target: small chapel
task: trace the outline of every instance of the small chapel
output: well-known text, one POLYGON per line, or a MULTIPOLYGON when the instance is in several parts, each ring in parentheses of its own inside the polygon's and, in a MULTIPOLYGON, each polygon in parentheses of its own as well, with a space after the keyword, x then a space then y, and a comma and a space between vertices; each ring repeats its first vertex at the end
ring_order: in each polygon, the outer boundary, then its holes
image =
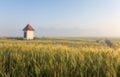
POLYGON ((33 40, 34 38, 34 33, 35 29, 29 24, 27 24, 27 26, 23 29, 24 33, 23 39, 26 40, 33 40))

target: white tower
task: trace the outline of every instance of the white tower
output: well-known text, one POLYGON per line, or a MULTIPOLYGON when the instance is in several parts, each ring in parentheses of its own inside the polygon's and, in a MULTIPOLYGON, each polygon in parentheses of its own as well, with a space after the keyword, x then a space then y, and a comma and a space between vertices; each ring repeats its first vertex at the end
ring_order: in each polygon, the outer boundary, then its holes
POLYGON ((30 24, 26 24, 28 25, 23 29, 24 33, 24 35, 23 39, 28 40, 33 40, 34 38, 34 31, 35 31, 31 25, 30 24))

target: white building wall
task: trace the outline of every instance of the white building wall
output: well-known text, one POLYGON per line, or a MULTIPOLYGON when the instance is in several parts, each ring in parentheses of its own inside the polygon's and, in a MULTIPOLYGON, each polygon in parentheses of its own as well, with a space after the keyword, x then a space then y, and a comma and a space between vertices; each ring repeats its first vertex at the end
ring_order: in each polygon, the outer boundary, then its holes
POLYGON ((27 39, 29 40, 30 39, 34 39, 34 31, 27 31, 27 39))
POLYGON ((23 39, 30 40, 34 39, 34 31, 26 31, 26 38, 23 39))

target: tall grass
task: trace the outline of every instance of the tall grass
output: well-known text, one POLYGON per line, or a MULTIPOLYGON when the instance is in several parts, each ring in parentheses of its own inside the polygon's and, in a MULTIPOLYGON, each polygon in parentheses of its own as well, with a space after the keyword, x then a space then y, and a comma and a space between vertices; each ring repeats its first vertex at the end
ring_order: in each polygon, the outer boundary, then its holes
POLYGON ((66 40, 62 41, 62 40, 55 41, 51 40, 41 41, 38 40, 34 41, 26 41, 6 40, 1 40, 0 43, 0 77, 119 77, 120 75, 120 51, 108 47, 102 43, 97 44, 95 41, 91 41, 87 42, 83 41, 71 41, 66 40))

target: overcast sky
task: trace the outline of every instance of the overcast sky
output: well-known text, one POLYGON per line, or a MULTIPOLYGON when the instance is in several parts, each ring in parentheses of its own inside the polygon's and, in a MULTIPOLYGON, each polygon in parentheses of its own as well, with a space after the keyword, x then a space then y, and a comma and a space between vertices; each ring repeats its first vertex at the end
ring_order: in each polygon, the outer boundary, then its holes
POLYGON ((38 36, 80 36, 101 37, 120 37, 120 0, 0 0, 0 36, 23 36, 23 34, 22 30, 28 23, 32 25, 35 29, 35 35, 38 36))

